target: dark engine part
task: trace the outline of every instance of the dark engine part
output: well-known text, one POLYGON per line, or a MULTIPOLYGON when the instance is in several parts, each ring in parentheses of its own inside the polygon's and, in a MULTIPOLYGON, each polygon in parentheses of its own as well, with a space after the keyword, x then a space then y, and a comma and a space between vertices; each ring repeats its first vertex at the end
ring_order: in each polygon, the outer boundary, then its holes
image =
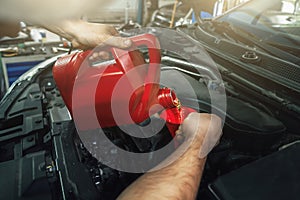
MULTIPOLYGON (((226 117, 224 129, 224 138, 235 138, 232 142, 234 148, 239 151, 244 152, 251 152, 251 154, 260 153, 264 151, 268 151, 275 141, 279 141, 282 137, 285 131, 285 126, 280 121, 258 108, 248 103, 232 97, 227 97, 227 104, 226 117)), ((187 75, 180 75, 178 71, 170 70, 162 71, 162 75, 163 82, 167 83, 167 86, 174 89, 177 94, 179 99, 181 99, 183 105, 190 105, 192 101, 197 101, 201 112, 211 113, 211 109, 210 94, 206 86, 198 81, 187 75), (197 100, 193 99, 192 98, 191 94, 186 93, 184 88, 185 82, 181 82, 181 79, 175 78, 179 76, 184 76, 192 86, 197 96, 197 100)), ((215 107, 219 108, 220 115, 222 115, 224 111, 222 108, 222 98, 217 99, 215 107)), ((218 96, 218 91, 210 91, 215 93, 214 96, 218 96)))
MULTIPOLYGON (((126 187, 140 175, 120 172, 102 164, 90 154, 80 140, 75 129, 74 124, 54 83, 51 70, 56 57, 39 66, 23 77, 11 88, 9 93, 4 98, 0 105, 0 173, 6 177, 0 180, 0 184, 5 186, 0 188, 1 196, 5 199, 113 199, 126 187)), ((216 178, 258 159, 267 154, 277 151, 278 146, 298 139, 297 137, 289 139, 285 131, 285 126, 274 117, 255 106, 233 97, 227 97, 228 107, 224 130, 224 135, 219 144, 211 153, 208 158, 199 193, 199 199, 207 199, 208 187, 216 178)), ((105 130, 107 137, 116 145, 126 150, 134 152, 149 152, 160 148, 171 141, 170 135, 166 128, 154 137, 143 140, 131 137, 124 133, 116 126, 105 130)), ((197 99, 190 99, 188 94, 180 88, 181 84, 176 78, 177 71, 162 71, 162 79, 170 87, 175 89, 183 104, 188 106, 193 100, 198 103, 202 112, 210 112, 210 98, 205 84, 187 75, 182 74, 190 83, 196 92, 197 99)), ((154 165, 161 160, 152 157, 149 161, 154 165)), ((113 161, 115 151, 106 150, 113 161)), ((170 153, 174 150, 170 148, 170 153)))
POLYGON ((214 199, 235 200, 254 200, 252 199, 261 200, 270 199, 274 200, 291 199, 299 199, 300 183, 299 185, 300 175, 299 169, 300 167, 300 159, 299 155, 300 148, 300 144, 296 143, 282 150, 242 167, 237 170, 220 177, 209 186, 211 194, 214 196, 214 199))
MULTIPOLYGON (((133 181, 141 175, 139 174, 121 172, 104 165, 92 156, 90 152, 85 148, 78 135, 71 117, 63 101, 52 77, 52 66, 53 62, 48 62, 51 64, 41 67, 37 66, 29 76, 24 75, 22 80, 15 84, 13 88, 1 102, 0 119, 0 172, 5 178, 0 179, 0 184, 4 186, 0 188, 2 198, 8 199, 115 199, 122 191, 126 187, 133 181)), ((117 127, 112 127, 104 130, 107 137, 117 146, 132 152, 149 152, 161 148, 171 141, 172 138, 166 127, 153 137, 145 139, 141 139, 130 137, 124 133, 117 127)), ((106 145, 100 144, 108 155, 114 161, 115 149, 105 149, 106 145)), ((151 157, 148 162, 154 166, 160 162, 162 158, 151 157)), ((170 153, 174 151, 174 149, 170 149, 170 153)), ((153 121, 162 119, 151 119, 153 121)))

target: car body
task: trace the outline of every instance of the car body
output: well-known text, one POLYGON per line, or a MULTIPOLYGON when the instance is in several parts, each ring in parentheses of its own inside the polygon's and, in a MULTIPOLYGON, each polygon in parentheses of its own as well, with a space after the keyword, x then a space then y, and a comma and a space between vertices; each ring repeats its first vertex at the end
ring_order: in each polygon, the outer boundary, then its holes
MULTIPOLYGON (((154 27, 128 31, 127 36, 149 33, 156 35, 160 40, 162 47, 169 46, 161 51, 161 78, 163 85, 174 89, 184 105, 191 107, 196 104, 199 112, 211 113, 214 109, 216 115, 223 116, 224 127, 221 141, 208 156, 197 199, 298 199, 300 188, 299 159, 300 121, 300 69, 293 50, 287 51, 282 49, 282 44, 276 46, 268 40, 257 41, 255 37, 258 31, 253 28, 246 29, 247 25, 237 25, 229 16, 236 11, 232 10, 218 18, 195 25, 179 26, 176 30, 168 31, 154 27), (196 95, 192 95, 183 88, 184 83, 188 83, 196 95), (222 95, 226 95, 226 107, 223 106, 222 95), (181 82, 178 76, 183 77, 185 81, 181 82)), ((75 127, 74 121, 63 100, 53 78, 52 69, 58 57, 54 57, 38 65, 13 84, 0 104, 0 172, 8 177, 1 180, 1 194, 6 199, 115 199, 117 195, 141 174, 121 172, 101 163, 86 148, 75 127)), ((155 136, 140 140, 130 136, 117 127, 111 127, 104 130, 106 135, 114 144, 127 150, 140 153, 154 151, 169 143, 171 139, 166 126, 155 136)), ((116 162, 115 149, 107 149, 103 142, 101 151, 106 152, 112 163, 116 162)), ((244 5, 260 2, 259 0, 252 0, 235 9, 242 9, 244 5)), ((149 157, 149 162, 157 164, 160 160, 154 157, 149 157)), ((281 32, 274 28, 273 33, 292 35, 288 32, 281 32)), ((260 32, 265 39, 271 34, 260 32)), ((147 58, 147 51, 141 51, 147 58)), ((278 42, 274 36, 272 42, 278 42)), ((134 167, 136 163, 128 163, 134 167)))

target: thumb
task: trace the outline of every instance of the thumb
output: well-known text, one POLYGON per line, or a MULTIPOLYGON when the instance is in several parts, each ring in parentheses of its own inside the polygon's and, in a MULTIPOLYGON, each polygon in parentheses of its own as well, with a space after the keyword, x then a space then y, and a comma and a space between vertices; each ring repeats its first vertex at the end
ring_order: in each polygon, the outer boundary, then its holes
POLYGON ((124 49, 128 48, 132 45, 132 41, 128 38, 121 37, 117 36, 112 36, 108 38, 104 43, 104 44, 120 48, 124 49))

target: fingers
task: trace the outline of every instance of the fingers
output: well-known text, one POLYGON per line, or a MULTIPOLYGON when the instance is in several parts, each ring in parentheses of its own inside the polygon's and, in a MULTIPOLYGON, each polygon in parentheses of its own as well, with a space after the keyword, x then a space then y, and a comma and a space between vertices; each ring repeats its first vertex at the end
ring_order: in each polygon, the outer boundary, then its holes
POLYGON ((198 130, 200 127, 200 122, 204 121, 204 120, 200 119, 206 117, 206 114, 192 113, 188 115, 188 116, 184 121, 182 125, 182 129, 185 134, 187 138, 193 138, 195 136, 200 137, 201 135, 198 130))
MULTIPOLYGON (((127 48, 131 46, 131 41, 129 39, 118 37, 112 37, 101 44, 104 45, 114 46, 118 48, 127 48)), ((112 58, 110 57, 112 57, 110 53, 106 51, 101 51, 94 50, 93 54, 89 57, 89 60, 95 62, 93 61, 108 60, 112 58)))
POLYGON ((98 34, 102 33, 103 35, 99 37, 96 38, 100 41, 97 41, 98 46, 99 45, 106 45, 124 49, 129 48, 132 44, 131 40, 128 38, 121 37, 120 38, 119 33, 113 26, 100 24, 99 26, 98 24, 97 31, 94 31, 98 33, 98 34))
POLYGON ((222 134, 222 127, 221 129, 222 123, 220 118, 215 116, 216 115, 212 115, 212 116, 209 127, 208 128, 201 146, 199 153, 199 158, 201 159, 206 157, 212 149, 216 146, 220 139, 222 134))
POLYGON ((182 130, 180 125, 178 129, 175 133, 175 138, 178 143, 181 144, 184 142, 185 138, 184 133, 183 134, 182 130))
POLYGON ((208 131, 206 130, 211 126, 218 125, 221 120, 219 117, 213 114, 200 113, 192 112, 194 113, 190 113, 186 119, 184 121, 182 127, 184 132, 188 134, 192 135, 196 133, 199 135, 204 134, 208 131))
POLYGON ((128 38, 125 38, 117 36, 112 36, 110 37, 105 41, 102 42, 107 45, 116 47, 125 49, 130 47, 132 45, 132 41, 128 38))
POLYGON ((67 38, 69 38, 73 45, 73 47, 83 49, 83 50, 92 49, 98 46, 111 46, 124 49, 129 48, 132 44, 131 40, 128 38, 120 37, 118 31, 112 26, 104 24, 91 23, 80 20, 79 22, 75 21, 76 22, 70 22, 71 25, 68 26, 64 29, 68 29, 65 32, 69 33, 67 38), (73 30, 74 26, 76 31, 73 30))
POLYGON ((111 57, 109 53, 110 52, 103 51, 99 51, 101 52, 93 52, 91 56, 89 58, 90 61, 95 62, 93 61, 105 60, 109 60, 111 57))
POLYGON ((218 116, 210 114, 191 113, 184 121, 182 125, 182 130, 187 138, 193 139, 193 140, 202 145, 199 145, 199 157, 202 158, 206 157, 208 154, 218 142, 219 141, 222 134, 222 122, 220 118, 218 116))
MULTIPOLYGON (((100 46, 106 45, 124 49, 127 48, 129 48, 132 44, 131 40, 127 38, 123 38, 118 36, 106 36, 110 38, 103 41, 101 39, 97 42, 100 43, 100 46)), ((95 51, 89 58, 90 61, 107 60, 111 58, 111 54, 109 52, 105 51, 98 51, 100 52, 95 51)))

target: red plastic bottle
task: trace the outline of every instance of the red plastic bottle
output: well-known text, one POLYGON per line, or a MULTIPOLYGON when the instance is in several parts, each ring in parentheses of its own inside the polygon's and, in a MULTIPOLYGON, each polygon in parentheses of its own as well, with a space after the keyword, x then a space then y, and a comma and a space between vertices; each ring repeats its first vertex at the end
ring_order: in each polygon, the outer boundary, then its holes
POLYGON ((183 107, 178 109, 180 103, 175 94, 170 88, 160 88, 159 82, 160 78, 160 46, 156 37, 150 34, 144 34, 129 38, 134 42, 130 49, 124 50, 115 48, 105 49, 112 53, 114 59, 109 61, 105 61, 96 65, 92 66, 88 58, 92 52, 88 51, 71 54, 58 59, 53 68, 53 76, 64 100, 68 108, 73 115, 75 113, 80 115, 80 120, 76 120, 76 125, 79 130, 88 130, 135 123, 140 123, 147 119, 150 115, 160 111, 164 108, 166 109, 161 116, 165 121, 173 137, 179 125, 190 112, 194 112, 194 110, 183 107), (145 62, 143 55, 137 49, 138 45, 147 47, 149 54, 149 64, 145 62), (92 117, 94 112, 96 120, 92 117))
MULTIPOLYGON (((100 123, 101 128, 132 123, 141 123, 149 117, 149 112, 152 106, 160 103, 164 107, 172 107, 176 106, 177 100, 176 95, 169 90, 159 88, 160 70, 160 46, 156 37, 150 34, 145 34, 136 36, 131 38, 133 44, 132 48, 125 50, 114 48, 109 49, 113 56, 114 60, 103 62, 93 67, 87 58, 91 55, 91 51, 80 52, 63 57, 57 60, 53 68, 53 73, 55 81, 68 108, 73 114, 75 110, 80 114, 82 119, 88 119, 94 106, 99 124, 88 120, 83 120, 84 122, 77 124, 77 128, 84 130, 97 128, 100 123), (142 54, 137 50, 136 46, 143 46, 147 47, 149 54, 149 64, 146 63, 142 54), (95 105, 90 105, 92 101, 95 105)), ((152 113, 157 112, 155 108, 152 113)))

